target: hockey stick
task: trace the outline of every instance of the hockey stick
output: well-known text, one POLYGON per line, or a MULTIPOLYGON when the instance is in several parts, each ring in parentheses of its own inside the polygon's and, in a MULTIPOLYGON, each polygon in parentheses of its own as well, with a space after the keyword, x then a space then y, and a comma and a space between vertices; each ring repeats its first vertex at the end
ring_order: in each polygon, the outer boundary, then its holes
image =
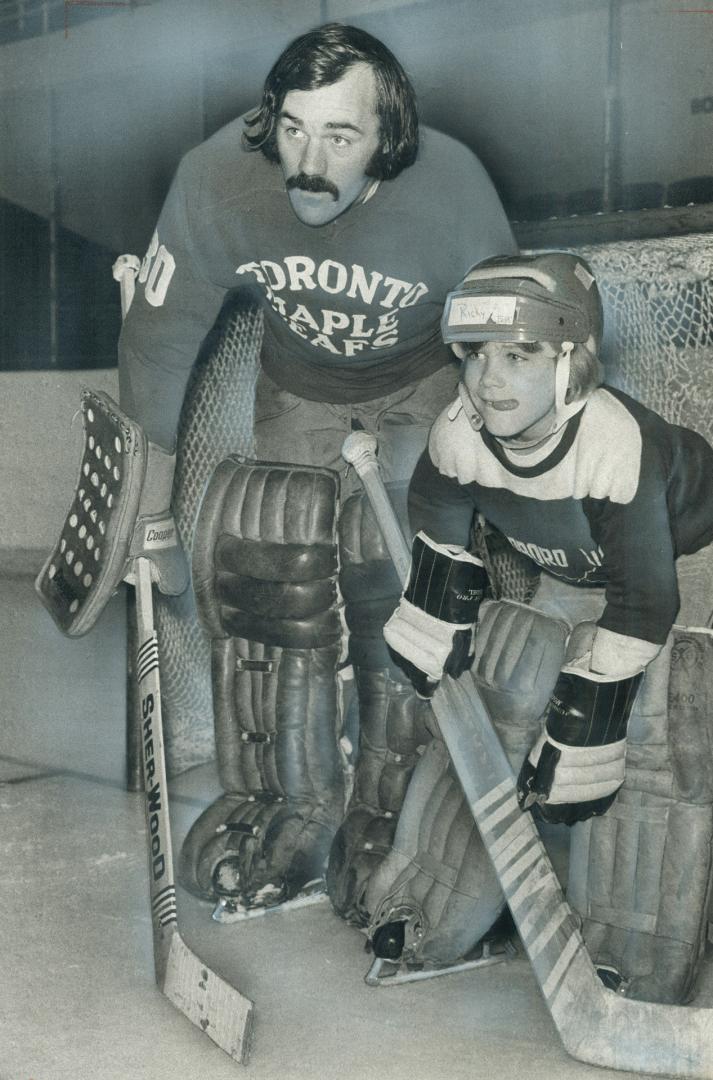
POLYGON ((120 288, 121 310, 122 322, 126 315, 133 300, 135 289, 135 280, 140 268, 140 260, 134 255, 125 254, 118 257, 112 267, 112 275, 119 284, 120 288))
MULTIPOLYGON (((578 921, 566 901, 530 814, 519 811, 512 771, 470 672, 456 680, 444 676, 432 700, 443 738, 513 916, 546 1003, 563 1044, 570 1055, 589 1064, 630 1071, 706 1080, 713 1078, 713 1009, 662 1005, 630 1000, 606 989, 598 977, 579 930, 578 921)), ((410 554, 380 477, 375 454, 376 439, 364 431, 348 436, 341 453, 359 474, 398 574, 405 584, 410 568, 410 554)))
POLYGON ((175 880, 174 876, 160 698, 159 656, 154 626, 150 560, 140 557, 135 563, 138 641, 136 673, 138 682, 143 751, 146 821, 149 856, 149 875, 152 913, 154 958, 157 982, 164 995, 194 1024, 199 1027, 223 1050, 238 1062, 245 1063, 248 1055, 253 1003, 207 967, 188 947, 180 936, 177 925, 175 880))
MULTIPOLYGON (((138 558, 134 562, 130 578, 136 589, 137 654, 136 664, 138 727, 141 734, 154 958, 157 984, 172 1004, 236 1061, 246 1064, 250 1048, 253 1002, 214 972, 194 954, 182 939, 177 926, 176 898, 161 708, 159 654, 154 624, 150 559, 138 558)), ((114 265, 114 275, 121 287, 123 317, 131 303, 138 260, 126 255, 114 265)))

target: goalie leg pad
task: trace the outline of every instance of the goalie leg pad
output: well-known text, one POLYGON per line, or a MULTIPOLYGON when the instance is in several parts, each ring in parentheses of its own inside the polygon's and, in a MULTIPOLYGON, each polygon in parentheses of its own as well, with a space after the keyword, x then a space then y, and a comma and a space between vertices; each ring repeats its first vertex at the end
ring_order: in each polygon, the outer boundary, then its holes
POLYGON ((411 687, 395 680, 387 668, 375 671, 363 669, 356 672, 359 701, 359 749, 352 791, 344 820, 338 830, 330 851, 327 879, 327 887, 333 907, 341 916, 358 925, 366 925, 368 918, 365 895, 368 883, 390 851, 409 781, 418 760, 418 754, 430 737, 422 721, 423 705, 411 687))
MULTIPOLYGON (((404 961, 452 964, 468 953, 494 924, 504 905, 500 887, 441 739, 435 737, 429 744, 411 779, 390 854, 369 883, 364 905, 371 913, 368 935, 373 939, 383 925, 404 921, 404 961)), ((519 603, 498 600, 481 605, 473 672, 512 763, 518 769, 537 732, 540 718, 563 661, 567 626, 519 603)))
POLYGON ((62 632, 69 636, 80 636, 89 631, 137 557, 144 556, 152 561, 152 576, 162 593, 180 595, 188 585, 188 568, 170 509, 175 456, 149 442, 140 426, 123 413, 107 394, 83 391, 81 403, 84 432, 84 444, 76 491, 58 540, 36 580, 35 589, 62 632))
POLYGON ((540 732, 541 718, 564 661, 569 627, 563 620, 555 619, 529 606, 513 601, 502 600, 482 603, 475 644, 475 656, 472 668, 473 676, 513 768, 518 771, 526 754, 540 732))
POLYGON ((294 897, 306 883, 323 875, 328 848, 344 808, 343 775, 338 743, 340 725, 337 680, 342 634, 337 575, 336 520, 337 477, 332 470, 253 462, 234 456, 218 466, 207 490, 195 533, 193 574, 199 618, 212 637, 212 677, 219 776, 226 793, 192 825, 181 855, 181 879, 188 889, 210 900, 219 895, 240 896, 246 905, 273 903, 294 897))
POLYGON ((404 947, 401 959, 408 963, 451 964, 462 958, 486 934, 503 909, 504 900, 492 865, 487 857, 469 807, 452 768, 445 744, 438 738, 432 738, 413 774, 396 831, 392 852, 369 882, 364 904, 372 914, 367 935, 373 940, 382 926, 400 921, 404 923, 404 947))
MULTIPOLYGON (((419 752, 430 738, 424 722, 430 711, 390 659, 383 637, 383 627, 400 597, 400 585, 367 499, 360 493, 346 500, 340 519, 341 588, 345 601, 346 621, 350 631, 350 659, 354 668, 359 704, 359 743, 353 787, 344 821, 337 832, 330 854, 326 886, 336 912, 358 925, 365 925, 368 917, 363 903, 367 884, 390 851, 401 807, 419 752)), ((394 488, 392 494, 405 513, 405 489, 394 488)))
POLYGON ((681 1003, 689 999, 694 989, 705 939, 711 884, 711 852, 713 841, 713 633, 675 629, 667 646, 648 667, 630 721, 625 783, 607 814, 573 827, 568 896, 583 918, 583 932, 595 964, 614 967, 623 977, 629 996, 654 1002, 681 1003))

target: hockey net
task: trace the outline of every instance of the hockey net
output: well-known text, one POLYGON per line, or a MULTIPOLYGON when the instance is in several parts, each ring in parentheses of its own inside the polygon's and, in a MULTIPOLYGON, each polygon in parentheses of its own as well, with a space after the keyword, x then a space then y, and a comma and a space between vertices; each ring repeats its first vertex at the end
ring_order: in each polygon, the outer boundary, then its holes
MULTIPOLYGON (((659 239, 618 241, 573 248, 591 263, 599 282, 605 307, 606 335, 603 350, 608 382, 622 389, 673 422, 693 428, 713 443, 713 233, 659 239)), ((174 506, 179 532, 189 554, 202 493, 216 464, 230 453, 251 453, 254 386, 262 335, 262 316, 242 295, 225 309, 213 335, 199 358, 185 399, 180 428, 174 506)), ((209 642, 198 624, 191 590, 179 598, 160 597, 157 607, 157 625, 163 652, 162 676, 169 771, 177 773, 214 756, 209 642)), ((701 626, 711 605, 710 569, 697 559, 687 560, 690 585, 685 591, 702 599, 701 611, 690 612, 685 620, 701 626)), ((499 552, 496 558, 502 581, 500 595, 526 598, 533 583, 525 568, 499 552)))
MULTIPOLYGON (((179 427, 173 505, 178 531, 190 560, 192 554, 194 531, 202 496, 215 467, 231 453, 252 454, 253 399, 262 337, 262 315, 245 294, 237 294, 233 302, 225 306, 197 361, 186 392, 179 427)), ((179 597, 156 596, 156 625, 162 653, 162 695, 168 774, 175 774, 214 757, 214 745, 210 642, 198 621, 192 588, 179 597)))

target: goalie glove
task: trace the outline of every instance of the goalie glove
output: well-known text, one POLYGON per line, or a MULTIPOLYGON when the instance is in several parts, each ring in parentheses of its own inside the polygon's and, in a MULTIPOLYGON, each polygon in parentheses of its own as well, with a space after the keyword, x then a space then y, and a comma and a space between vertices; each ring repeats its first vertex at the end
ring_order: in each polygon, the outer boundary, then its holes
POLYGON ((536 817, 549 823, 572 824, 606 812, 624 781, 627 723, 644 672, 617 679, 595 673, 572 664, 562 668, 546 709, 544 729, 523 764, 518 779, 518 802, 522 810, 531 809, 536 817))
POLYGON ((107 394, 84 391, 82 397, 84 444, 77 488, 57 544, 43 566, 35 584, 40 597, 61 630, 69 636, 79 636, 90 630, 120 583, 130 573, 134 560, 141 555, 152 560, 152 577, 161 591, 174 596, 184 591, 189 581, 187 562, 179 540, 170 507, 176 456, 148 441, 141 427, 122 412, 107 394))
POLYGON ((487 582, 487 575, 481 561, 464 550, 434 543, 424 532, 419 532, 413 540, 411 567, 408 582, 398 607, 385 625, 384 636, 394 661, 409 678, 420 697, 428 698, 432 696, 443 674, 458 676, 470 665, 473 655, 473 632, 479 607, 487 582))

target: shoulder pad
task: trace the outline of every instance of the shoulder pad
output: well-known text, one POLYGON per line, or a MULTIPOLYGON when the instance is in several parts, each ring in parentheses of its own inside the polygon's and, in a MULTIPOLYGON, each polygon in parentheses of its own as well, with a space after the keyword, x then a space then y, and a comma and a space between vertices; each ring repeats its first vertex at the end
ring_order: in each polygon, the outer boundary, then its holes
POLYGON ((459 398, 440 413, 433 425, 429 440, 429 451, 432 462, 441 474, 455 478, 462 484, 472 483, 476 476, 476 465, 477 455, 484 449, 480 435, 472 427, 459 398))
POLYGON ((613 503, 626 504, 632 501, 637 491, 641 472, 642 438, 639 424, 623 403, 601 387, 591 395, 584 411, 578 442, 575 498, 609 499, 613 503))

